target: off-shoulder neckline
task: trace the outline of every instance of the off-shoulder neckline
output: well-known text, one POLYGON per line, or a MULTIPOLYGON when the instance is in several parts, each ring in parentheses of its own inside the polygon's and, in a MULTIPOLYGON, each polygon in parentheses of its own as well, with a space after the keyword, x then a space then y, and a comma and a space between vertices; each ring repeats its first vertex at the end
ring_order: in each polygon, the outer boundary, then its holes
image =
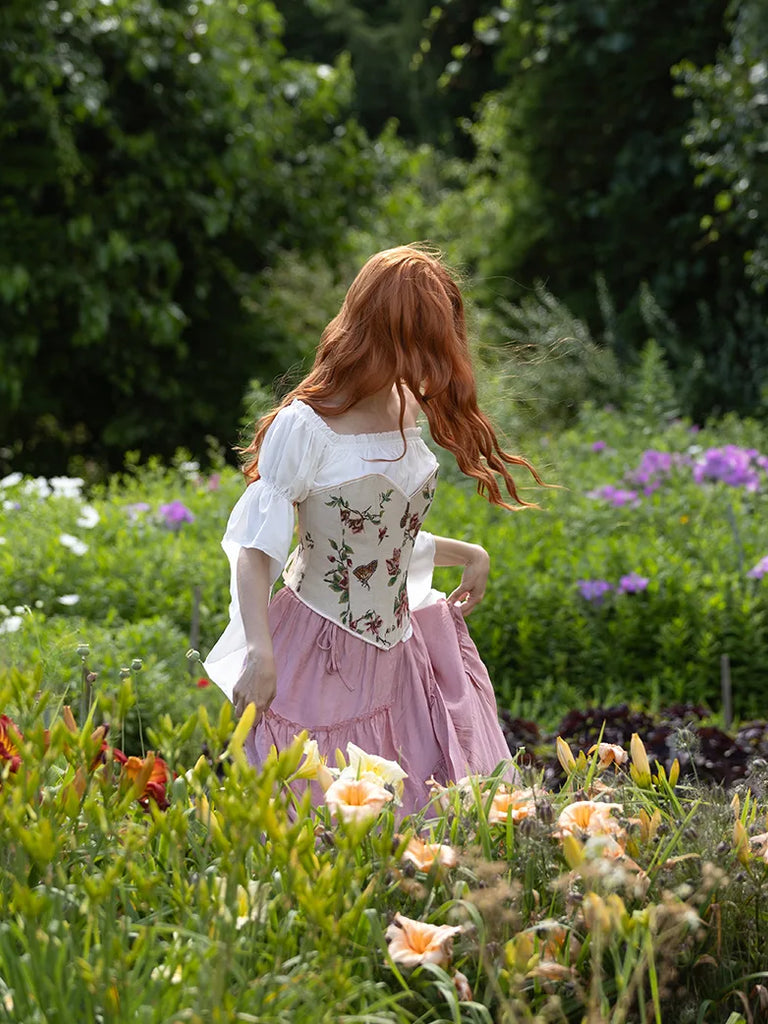
MULTIPOLYGON (((402 441, 402 436, 399 430, 366 433, 344 434, 334 431, 318 413, 309 405, 296 397, 292 403, 316 428, 335 444, 352 444, 362 442, 381 442, 402 441)), ((404 434, 406 438, 422 438, 422 427, 418 425, 404 427, 404 434)))

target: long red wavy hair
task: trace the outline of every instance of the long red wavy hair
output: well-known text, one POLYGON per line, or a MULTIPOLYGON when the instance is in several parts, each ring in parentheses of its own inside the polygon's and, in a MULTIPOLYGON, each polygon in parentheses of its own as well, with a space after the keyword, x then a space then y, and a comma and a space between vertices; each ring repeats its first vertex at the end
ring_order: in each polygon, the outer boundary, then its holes
POLYGON ((540 485, 544 482, 528 460, 504 451, 488 418, 478 407, 476 386, 468 344, 463 301, 458 285, 436 254, 415 244, 380 251, 367 261, 349 288, 338 315, 324 329, 311 372, 272 411, 258 422, 252 444, 238 450, 247 460, 243 471, 249 483, 258 479, 258 454, 265 434, 279 410, 299 398, 321 416, 331 418, 345 412, 361 400, 393 384, 400 397, 399 426, 405 449, 404 420, 406 409, 405 386, 414 395, 426 416, 433 440, 454 455, 462 472, 478 481, 478 492, 495 505, 512 508, 502 495, 497 474, 516 507, 533 505, 520 497, 507 465, 523 466, 540 485))

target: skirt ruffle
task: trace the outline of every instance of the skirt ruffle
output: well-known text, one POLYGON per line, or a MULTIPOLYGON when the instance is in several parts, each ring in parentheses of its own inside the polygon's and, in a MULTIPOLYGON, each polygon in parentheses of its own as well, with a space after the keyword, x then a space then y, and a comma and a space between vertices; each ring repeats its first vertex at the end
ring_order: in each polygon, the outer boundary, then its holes
POLYGON ((350 740, 367 752, 397 761, 408 774, 404 787, 402 813, 409 813, 423 807, 429 799, 428 779, 445 784, 471 774, 487 775, 511 755, 498 722, 496 703, 492 685, 459 609, 442 600, 412 613, 413 635, 387 651, 365 643, 311 610, 286 586, 270 602, 269 616, 278 675, 277 694, 269 711, 250 736, 245 749, 252 764, 260 765, 272 745, 282 750, 304 729, 333 766, 336 748, 345 753, 350 740))

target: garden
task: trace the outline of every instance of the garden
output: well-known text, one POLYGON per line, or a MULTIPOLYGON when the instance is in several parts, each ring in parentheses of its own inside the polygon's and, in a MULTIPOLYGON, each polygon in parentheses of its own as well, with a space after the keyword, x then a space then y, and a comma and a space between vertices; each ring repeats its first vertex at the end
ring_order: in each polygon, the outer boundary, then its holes
MULTIPOLYGON (((0 1024, 356 1024, 754 1024, 768 1019, 768 538, 768 112, 765 0, 568 0, 38 0, 6 0, 0 10, 0 872, 0 1024), (512 512, 486 504, 444 451, 428 531, 482 544, 491 555, 491 585, 468 625, 493 682, 510 758, 487 777, 429 780, 429 803, 407 816, 401 804, 403 767, 350 743, 325 762, 306 733, 254 770, 243 752, 249 727, 206 675, 203 661, 228 620, 229 577, 219 538, 244 485, 235 450, 259 418, 300 380, 358 268, 374 251, 420 239, 439 248, 463 286, 481 404, 510 450, 530 458, 547 486, 518 481, 531 507, 512 512)), ((434 586, 450 593, 458 570, 438 568, 434 586)))
MULTIPOLYGON (((0 1019, 51 1022, 78 1005, 85 1019, 155 1021, 741 1021, 761 1019, 768 989, 762 951, 768 877, 768 726, 756 720, 764 707, 764 634, 768 533, 762 513, 768 439, 759 423, 734 418, 703 426, 658 414, 665 370, 657 361, 652 389, 638 379, 633 414, 586 406, 572 428, 538 436, 530 456, 552 486, 534 492, 541 508, 510 514, 487 507, 447 464, 428 529, 482 541, 492 554, 492 587, 469 625, 491 672, 517 771, 434 786, 431 804, 406 819, 397 810, 400 766, 352 746, 324 765, 306 735, 256 773, 242 755, 247 718, 238 722, 199 662, 226 621, 228 576, 218 536, 243 482, 224 463, 205 471, 183 451, 171 464, 132 465, 100 484, 11 474, 1 481, 0 562, 7 603, 0 608, 3 916, 0 932, 0 1019), (723 706, 723 658, 729 663, 729 710, 723 706)), ((437 585, 450 588, 452 570, 437 570, 437 585)))

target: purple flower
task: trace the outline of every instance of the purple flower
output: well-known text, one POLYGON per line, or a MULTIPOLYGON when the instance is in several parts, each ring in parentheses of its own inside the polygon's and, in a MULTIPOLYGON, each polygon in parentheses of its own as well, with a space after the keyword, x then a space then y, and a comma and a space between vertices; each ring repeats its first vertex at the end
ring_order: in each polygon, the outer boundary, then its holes
POLYGON ((603 440, 599 440, 592 443, 591 448, 593 452, 599 452, 605 450, 607 447, 607 443, 603 440))
POLYGON ((626 478, 629 482, 642 487, 646 495, 653 493, 672 472, 676 467, 690 463, 690 459, 684 455, 649 449, 642 454, 638 468, 626 474, 626 478))
POLYGON ((649 583, 649 579, 636 573, 631 573, 620 578, 618 589, 619 593, 625 594, 642 592, 646 589, 649 583))
POLYGON ((592 491, 588 492, 587 496, 594 499, 601 499, 616 507, 620 507, 631 504, 635 505, 638 504, 638 495, 636 491, 617 488, 612 485, 605 485, 592 491))
POLYGON ((762 579, 768 572, 768 556, 764 556, 747 574, 748 577, 756 579, 762 579))
POLYGON ((595 580, 577 580, 577 587, 582 597, 591 602, 597 604, 601 603, 605 595, 613 589, 612 585, 608 581, 597 579, 595 580))
POLYGON ((159 511, 164 518, 167 526, 174 531, 178 531, 185 522, 193 522, 195 518, 193 514, 180 500, 175 500, 170 503, 161 506, 159 511))
POLYGON ((709 480, 722 481, 730 486, 743 487, 752 493, 759 489, 761 481, 757 468, 762 468, 760 461, 761 457, 756 449, 747 449, 734 445, 726 445, 719 448, 711 448, 705 451, 694 466, 693 475, 696 482, 701 484, 709 480))
POLYGON ((145 502, 137 502, 125 506, 125 510, 131 522, 135 522, 142 514, 150 510, 151 506, 145 502))

